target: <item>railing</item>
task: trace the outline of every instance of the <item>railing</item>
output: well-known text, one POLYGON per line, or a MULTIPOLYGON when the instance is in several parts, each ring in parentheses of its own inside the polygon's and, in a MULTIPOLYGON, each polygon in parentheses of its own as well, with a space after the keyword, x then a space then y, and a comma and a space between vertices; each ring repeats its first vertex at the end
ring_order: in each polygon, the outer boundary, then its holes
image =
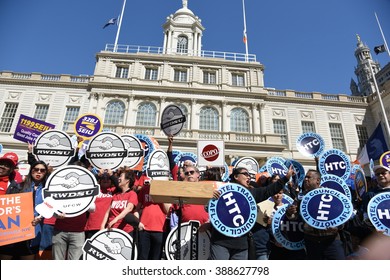
POLYGON ((207 58, 218 58, 226 60, 238 61, 247 62, 256 62, 256 55, 251 54, 235 53, 231 52, 211 51, 204 50, 200 51, 186 50, 181 50, 179 53, 176 48, 169 49, 165 49, 161 47, 146 46, 126 45, 122 45, 106 44, 105 51, 115 52, 122 53, 137 53, 160 54, 167 54, 183 56, 195 56, 207 58))

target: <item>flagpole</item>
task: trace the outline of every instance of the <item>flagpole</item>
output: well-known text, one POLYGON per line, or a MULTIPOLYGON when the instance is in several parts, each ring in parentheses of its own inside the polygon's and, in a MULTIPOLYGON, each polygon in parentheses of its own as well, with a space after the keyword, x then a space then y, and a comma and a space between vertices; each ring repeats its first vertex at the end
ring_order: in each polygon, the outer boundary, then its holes
POLYGON ((126 2, 126 0, 124 0, 122 8, 121 14, 119 19, 118 28, 115 41, 114 46, 114 52, 118 51, 117 50, 118 41, 121 27, 123 15, 124 13, 126 2))
POLYGON ((376 13, 375 11, 375 15, 377 22, 378 25, 382 36, 384 42, 385 48, 389 56, 390 56, 390 51, 387 44, 385 37, 383 32, 378 18, 376 13))
POLYGON ((244 29, 244 36, 246 52, 245 60, 247 63, 248 59, 248 41, 246 31, 246 20, 245 9, 245 5, 244 0, 242 0, 243 9, 243 13, 244 29))
POLYGON ((386 127, 388 138, 389 140, 390 138, 390 128, 389 124, 385 110, 382 100, 378 85, 377 84, 376 78, 371 65, 370 58, 371 57, 366 57, 367 61, 368 61, 369 67, 371 74, 371 76, 374 82, 376 92, 377 92, 378 99, 380 103, 381 109, 386 127))

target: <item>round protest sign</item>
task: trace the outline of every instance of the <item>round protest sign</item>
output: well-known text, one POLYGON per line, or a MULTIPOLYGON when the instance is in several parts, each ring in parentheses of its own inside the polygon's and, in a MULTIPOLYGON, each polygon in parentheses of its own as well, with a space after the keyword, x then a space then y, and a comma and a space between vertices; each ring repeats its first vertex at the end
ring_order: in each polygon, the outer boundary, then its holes
POLYGON ((208 206, 208 210, 211 223, 214 227, 217 230, 225 236, 238 237, 247 234, 256 222, 257 216, 257 205, 254 198, 248 189, 238 184, 232 183, 222 184, 218 189, 221 194, 219 199, 215 200, 215 199, 210 200, 208 206))
POLYGON ((233 166, 235 167, 233 168, 240 168, 238 167, 246 168, 250 174, 253 181, 254 180, 259 169, 259 165, 256 159, 252 157, 242 157, 237 160, 233 166))
POLYGON ((77 136, 83 137, 83 139, 87 139, 91 138, 101 132, 103 128, 102 122, 98 116, 93 114, 86 114, 81 116, 75 121, 74 126, 74 131, 77 136))
POLYGON ((48 197, 52 197, 55 201, 55 213, 60 214, 65 214, 66 217, 75 217, 87 211, 91 207, 92 207, 96 197, 99 193, 100 188, 94 175, 88 170, 80 166, 72 165, 68 165, 57 169, 51 173, 46 183, 42 193, 44 201, 48 197))
POLYGON ((319 229, 326 229, 330 227, 336 227, 346 222, 351 216, 353 212, 353 206, 351 200, 342 193, 332 189, 326 188, 318 188, 307 193, 303 198, 300 207, 300 212, 301 216, 306 223, 312 227, 319 229))
POLYGON ((377 230, 383 232, 384 235, 390 236, 390 192, 384 192, 376 195, 369 201, 367 209, 368 215, 371 222, 377 230))
POLYGON ((83 259, 86 260, 137 260, 138 251, 136 246, 133 247, 133 238, 126 232, 120 229, 114 228, 108 230, 101 230, 94 234, 91 238, 86 240, 82 248, 83 252, 83 259))
POLYGON ((177 243, 178 237, 178 228, 176 227, 170 231, 167 237, 165 244, 165 255, 168 260, 175 260, 180 258, 180 260, 205 260, 209 259, 210 253, 210 233, 207 231, 199 232, 200 223, 197 221, 188 221, 190 222, 181 223, 180 232, 180 241, 181 242, 177 243), (180 257, 178 256, 177 251, 177 246, 180 246, 180 257))
POLYGON ((319 158, 319 167, 321 175, 336 175, 344 180, 348 180, 351 170, 351 164, 348 156, 340 150, 336 149, 330 149, 321 154, 319 158))
POLYGON ((125 148, 128 152, 127 157, 125 157, 122 163, 123 166, 128 166, 126 167, 132 168, 134 167, 140 162, 144 155, 144 151, 142 147, 141 143, 135 136, 131 135, 121 135, 122 140, 123 139, 125 146, 125 148))
POLYGON ((102 132, 91 139, 88 145, 87 150, 85 154, 86 158, 90 161, 93 166, 99 169, 111 169, 113 170, 119 167, 127 156, 128 152, 125 148, 125 144, 120 136, 112 132, 102 132))
POLYGON ((33 154, 37 157, 38 160, 43 161, 48 165, 54 168, 56 168, 67 164, 74 155, 76 150, 73 147, 71 139, 67 133, 57 130, 46 130, 40 134, 36 140, 33 150, 33 154))
POLYGON ((286 216, 286 211, 289 205, 290 204, 285 204, 277 210, 274 214, 272 221, 272 232, 277 242, 287 249, 292 250, 300 250, 304 248, 303 230, 303 226, 304 222, 300 217, 296 220, 288 220, 286 216))
POLYGON ((390 169, 390 151, 386 151, 386 152, 382 154, 379 160, 379 164, 383 166, 389 167, 390 169))
MULTIPOLYGON (((287 195, 288 194, 283 193, 282 199, 282 203, 285 204, 290 204, 294 203, 294 199, 287 195)), ((273 202, 274 202, 274 200, 272 196, 267 199, 273 202)))
POLYGON ((195 164, 197 163, 197 155, 191 152, 181 152, 174 160, 177 165, 182 166, 186 160, 190 160, 191 161, 195 164))
POLYGON ((281 178, 287 175, 288 169, 285 164, 286 160, 280 157, 273 157, 269 159, 268 159, 266 163, 267 167, 267 171, 271 176, 277 174, 275 175, 279 175, 281 178))
POLYGON ((150 155, 148 159, 146 170, 146 172, 147 176, 153 179, 161 180, 165 180, 168 181, 169 179, 170 170, 169 161, 167 154, 163 150, 159 149, 153 151, 150 155))
POLYGON ((328 188, 336 190, 340 192, 346 196, 351 200, 352 200, 352 195, 350 190, 348 186, 344 180, 337 176, 333 175, 325 175, 321 177, 321 183, 320 183, 322 187, 328 188))
POLYGON ((355 190, 358 198, 361 200, 363 196, 367 191, 368 187, 364 171, 360 168, 355 171, 354 182, 355 190))
POLYGON ((285 164, 286 168, 290 166, 290 164, 292 164, 294 169, 294 173, 295 173, 292 177, 294 184, 299 186, 297 187, 301 188, 302 187, 305 175, 305 170, 302 164, 299 162, 295 160, 291 159, 287 159, 285 162, 285 164))
POLYGON ((143 159, 141 159, 140 163, 135 167, 133 168, 136 170, 140 170, 145 171, 149 156, 155 149, 159 149, 160 147, 159 143, 152 137, 150 137, 146 135, 140 134, 135 134, 134 136, 139 140, 144 151, 144 155, 143 159))
POLYGON ((300 153, 305 156, 310 157, 316 157, 320 155, 324 150, 325 146, 325 143, 323 139, 319 134, 310 132, 308 133, 304 133, 297 138, 296 143, 297 148, 300 153))
POLYGON ((168 105, 164 110, 161 117, 161 121, 160 126, 164 133, 168 136, 174 136, 178 134, 182 129, 183 128, 186 121, 186 118, 182 111, 178 106, 174 105, 168 105))

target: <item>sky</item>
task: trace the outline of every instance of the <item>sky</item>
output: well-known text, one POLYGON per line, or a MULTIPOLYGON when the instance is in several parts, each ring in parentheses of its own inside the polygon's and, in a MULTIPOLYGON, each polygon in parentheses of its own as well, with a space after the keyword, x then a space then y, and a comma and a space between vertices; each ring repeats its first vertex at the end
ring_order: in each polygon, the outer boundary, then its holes
MULTIPOLYGON (((354 53, 357 42, 356 34, 360 35, 361 39, 372 51, 372 56, 382 67, 390 62, 389 54, 385 53, 375 55, 373 47, 384 43, 380 30, 375 17, 376 12, 386 40, 390 43, 390 0, 245 0, 246 20, 249 53, 256 55, 258 61, 264 65, 264 87, 280 90, 288 89, 305 92, 317 92, 333 94, 350 94, 350 79, 357 80, 354 72, 357 62, 354 53)), ((104 50, 106 44, 114 44, 118 26, 102 27, 109 19, 120 15, 124 0, 0 0, 0 72, 7 70, 24 73, 37 72, 47 74, 93 75, 97 53, 104 50)), ((242 8, 242 0, 188 0, 188 8, 201 19, 205 29, 202 40, 202 50, 245 53, 245 45, 242 40, 244 24, 242 8)), ((163 43, 163 26, 167 17, 182 7, 182 0, 127 0, 118 43, 128 45, 150 46, 161 47, 163 43)))

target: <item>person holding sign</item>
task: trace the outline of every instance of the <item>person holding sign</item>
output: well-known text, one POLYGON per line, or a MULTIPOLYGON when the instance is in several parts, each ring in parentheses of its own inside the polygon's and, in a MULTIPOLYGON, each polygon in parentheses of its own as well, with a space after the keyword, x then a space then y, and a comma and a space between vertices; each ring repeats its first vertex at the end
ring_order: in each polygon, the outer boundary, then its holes
MULTIPOLYGON (((304 237, 307 259, 314 260, 323 260, 327 259, 332 260, 342 260, 346 258, 342 242, 340 239, 339 231, 339 227, 330 227, 326 229, 320 229, 312 227, 305 222, 303 227, 304 231, 304 237)), ((320 184, 321 180, 321 174, 317 170, 309 169, 305 176, 303 187, 303 193, 306 194, 313 190, 321 188, 320 184)), ((293 204, 288 207, 286 216, 290 220, 296 220, 298 216, 300 204, 298 200, 297 205, 293 204)))
POLYGON ((364 194, 362 199, 363 209, 363 219, 365 223, 369 225, 372 230, 372 232, 375 232, 374 226, 372 224, 369 218, 368 211, 368 207, 369 203, 374 196, 385 193, 390 192, 390 168, 386 166, 379 165, 375 165, 373 169, 377 183, 376 187, 375 187, 364 194))
MULTIPOLYGON (((229 236, 223 234, 212 226, 211 235, 211 253, 210 258, 213 260, 244 260, 248 259, 248 233, 237 237, 229 236)), ((291 165, 286 175, 278 180, 277 182, 266 187, 261 187, 255 188, 252 186, 250 173, 246 168, 242 167, 235 168, 230 176, 230 182, 238 184, 249 190, 249 191, 253 196, 256 203, 259 203, 278 193, 281 191, 294 172, 292 165, 291 165)))

